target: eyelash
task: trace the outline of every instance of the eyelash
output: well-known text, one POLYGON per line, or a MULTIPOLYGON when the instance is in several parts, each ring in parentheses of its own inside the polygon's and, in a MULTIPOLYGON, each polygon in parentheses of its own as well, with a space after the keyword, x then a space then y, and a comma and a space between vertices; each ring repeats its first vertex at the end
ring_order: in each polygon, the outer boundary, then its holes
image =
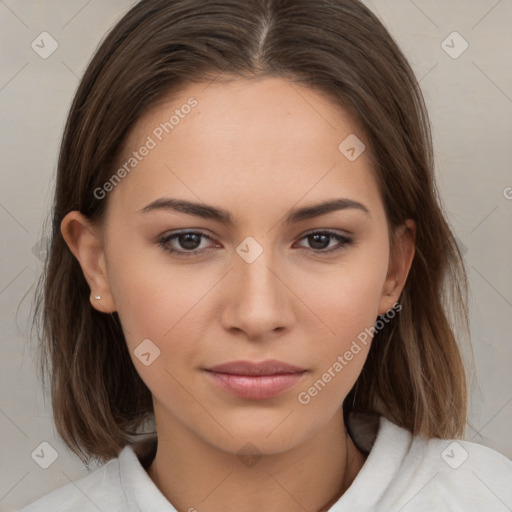
MULTIPOLYGON (((211 240, 211 237, 203 233, 196 231, 182 231, 182 232, 166 235, 159 240, 158 245, 167 252, 179 256, 191 257, 200 255, 208 249, 188 251, 180 251, 169 248, 168 243, 172 240, 188 234, 199 235, 205 239, 211 240)), ((344 249, 353 243, 352 239, 329 230, 320 230, 318 231, 313 231, 305 234, 300 240, 318 234, 328 235, 334 238, 340 242, 339 246, 329 250, 311 249, 314 253, 323 255, 324 254, 329 254, 344 249)))

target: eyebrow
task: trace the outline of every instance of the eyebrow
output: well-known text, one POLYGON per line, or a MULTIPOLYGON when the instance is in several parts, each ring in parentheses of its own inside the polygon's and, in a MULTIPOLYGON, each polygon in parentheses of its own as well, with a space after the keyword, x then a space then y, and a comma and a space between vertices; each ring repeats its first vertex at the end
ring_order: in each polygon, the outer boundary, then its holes
MULTIPOLYGON (((169 198, 161 198, 152 202, 138 211, 137 213, 147 213, 158 210, 171 211, 182 213, 216 221, 226 225, 232 226, 234 224, 232 215, 227 210, 202 203, 179 199, 169 198)), ((370 217, 370 213, 367 207, 361 203, 347 198, 341 198, 322 202, 309 206, 293 209, 286 215, 285 224, 291 224, 310 219, 336 211, 351 209, 356 209, 362 211, 370 217)))

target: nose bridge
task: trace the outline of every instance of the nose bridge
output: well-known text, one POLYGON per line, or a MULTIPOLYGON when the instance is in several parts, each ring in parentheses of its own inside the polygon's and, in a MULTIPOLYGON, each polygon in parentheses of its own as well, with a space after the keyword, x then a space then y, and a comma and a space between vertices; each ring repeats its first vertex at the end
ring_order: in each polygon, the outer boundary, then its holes
POLYGON ((251 337, 257 337, 278 327, 283 326, 285 321, 286 293, 286 287, 279 277, 279 273, 276 269, 277 264, 274 251, 269 247, 258 243, 261 252, 255 259, 251 259, 258 248, 250 239, 245 246, 243 242, 237 249, 232 276, 234 284, 227 299, 226 310, 230 314, 225 314, 226 327, 235 327, 246 332, 251 337), (240 254, 241 249, 247 251, 240 254))
MULTIPOLYGON (((279 291, 278 281, 275 275, 275 261, 274 254, 271 248, 267 246, 261 252, 254 260, 246 259, 242 256, 235 264, 235 272, 240 281, 239 299, 242 300, 256 301, 260 304, 275 301, 276 295, 279 291)), ((251 246, 249 241, 249 251, 256 251, 256 248, 251 246)), ((239 249, 247 249, 247 245, 239 249)))

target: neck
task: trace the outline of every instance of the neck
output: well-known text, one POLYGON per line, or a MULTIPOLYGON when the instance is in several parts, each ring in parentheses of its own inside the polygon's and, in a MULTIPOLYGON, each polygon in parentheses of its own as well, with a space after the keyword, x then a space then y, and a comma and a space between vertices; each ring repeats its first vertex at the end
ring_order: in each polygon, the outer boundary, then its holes
POLYGON ((228 503, 230 508, 253 512, 261 511, 274 512, 285 510, 292 512, 302 512, 306 510, 325 511, 338 501, 354 480, 365 461, 365 457, 357 448, 346 431, 341 409, 322 430, 302 443, 284 452, 263 454, 259 453, 253 458, 221 450, 195 435, 176 421, 160 421, 156 410, 158 441, 156 455, 148 470, 148 474, 160 490, 177 510, 192 511, 224 512, 228 503))

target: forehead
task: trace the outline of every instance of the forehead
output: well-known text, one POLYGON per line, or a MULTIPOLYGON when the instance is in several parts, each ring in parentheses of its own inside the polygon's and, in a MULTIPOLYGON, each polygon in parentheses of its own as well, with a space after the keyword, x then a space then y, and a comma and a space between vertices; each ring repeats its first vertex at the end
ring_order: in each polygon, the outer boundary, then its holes
POLYGON ((160 100, 136 123, 129 136, 119 165, 123 165, 135 151, 146 144, 150 149, 114 192, 121 202, 130 202, 132 212, 152 200, 167 195, 179 195, 211 203, 249 206, 248 200, 295 204, 302 198, 313 201, 334 193, 374 203, 380 199, 371 168, 368 148, 353 162, 340 151, 340 144, 346 140, 367 140, 357 120, 330 98, 320 92, 282 78, 267 78, 255 80, 238 79, 233 81, 189 83, 160 100))
POLYGON ((357 132, 363 137, 363 131, 356 118, 337 102, 321 92, 283 78, 261 77, 256 79, 226 79, 209 82, 187 82, 158 100, 134 126, 128 140, 132 144, 141 140, 149 133, 157 132, 160 125, 171 120, 172 128, 171 135, 176 144, 190 137, 189 125, 194 124, 193 129, 197 142, 209 142, 213 144, 220 140, 224 143, 237 142, 245 135, 258 136, 246 141, 243 149, 255 148, 255 144, 260 141, 269 142, 279 140, 286 150, 286 142, 304 141, 304 150, 325 140, 325 148, 342 135, 357 132), (196 105, 189 108, 191 101, 196 105))

